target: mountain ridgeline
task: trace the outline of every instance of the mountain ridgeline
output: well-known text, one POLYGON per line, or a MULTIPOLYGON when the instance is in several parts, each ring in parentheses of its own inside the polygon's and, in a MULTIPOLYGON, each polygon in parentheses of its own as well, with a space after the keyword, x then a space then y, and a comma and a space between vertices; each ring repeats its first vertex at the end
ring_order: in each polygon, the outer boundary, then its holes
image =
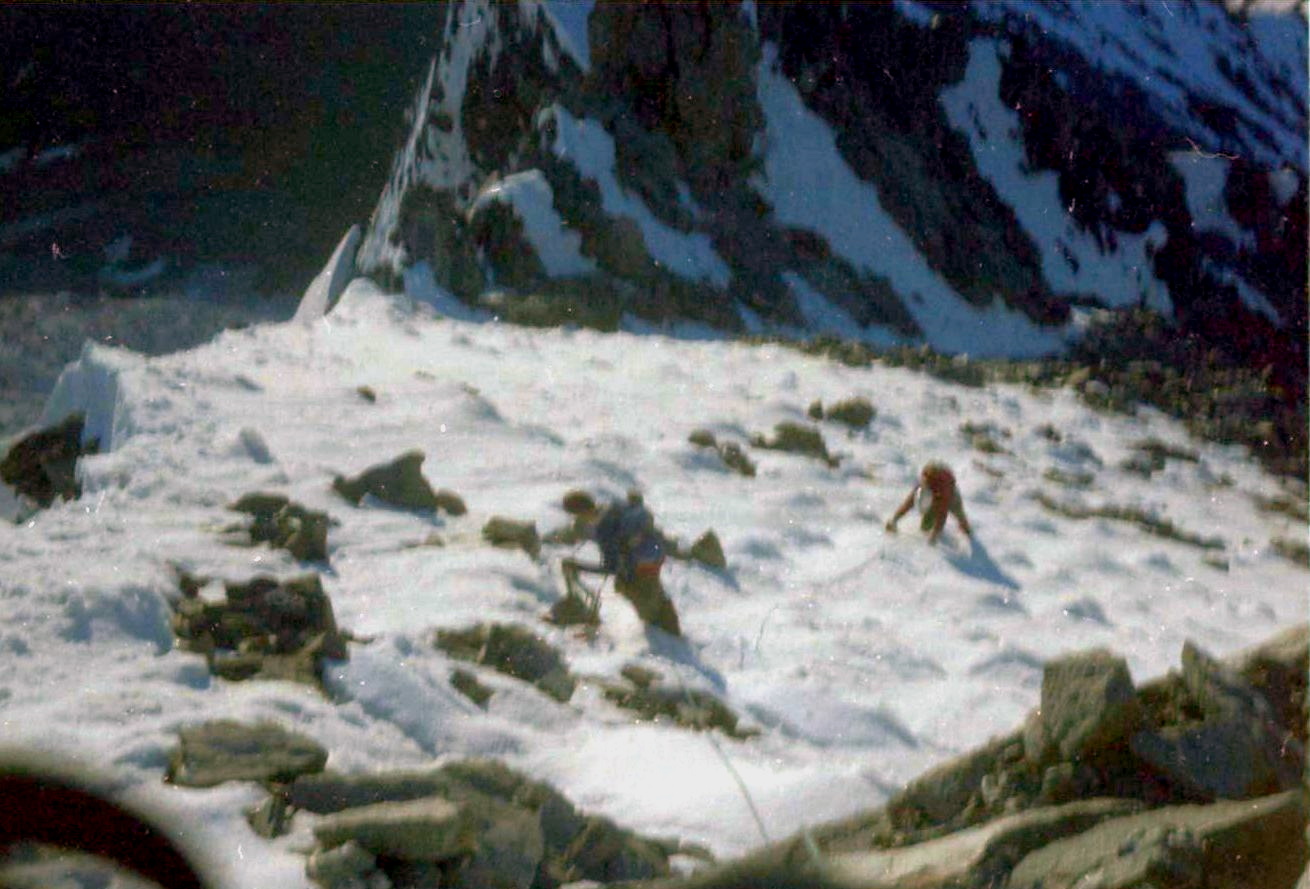
MULTIPOLYGON (((1235 367, 1259 376, 1268 415, 1304 400, 1306 356, 1306 95, 1304 14, 1235 12, 1211 1, 1140 5, 1083 3, 695 4, 489 3, 448 3, 438 48, 410 112, 410 127, 358 253, 358 270, 398 289, 436 285, 513 321, 614 327, 625 313, 654 321, 690 319, 728 330, 834 334, 881 347, 925 344, 947 353, 1019 357, 1072 351, 1103 365, 1172 365, 1189 377, 1235 367)), ((1298 437, 1305 413, 1292 409, 1274 435, 1298 437)))

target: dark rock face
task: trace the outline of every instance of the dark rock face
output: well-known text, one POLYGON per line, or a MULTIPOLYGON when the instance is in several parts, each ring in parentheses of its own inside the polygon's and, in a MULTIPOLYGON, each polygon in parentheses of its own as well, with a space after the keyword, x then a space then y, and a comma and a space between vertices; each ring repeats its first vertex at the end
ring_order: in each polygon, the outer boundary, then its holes
POLYGON ((52 505, 56 498, 67 500, 79 498, 81 490, 75 474, 76 460, 84 454, 94 454, 98 448, 95 441, 83 446, 82 437, 84 418, 76 413, 55 426, 33 432, 14 443, 0 463, 0 479, 12 486, 18 494, 30 498, 43 508, 52 505))
MULTIPOLYGON (((1035 332, 1068 328, 1074 307, 1108 310, 1074 351, 1081 361, 1102 366, 1112 391, 1196 420, 1210 435, 1292 458, 1283 469, 1304 472, 1306 173, 1304 89, 1288 80, 1303 68, 1256 40, 1241 13, 1189 1, 1185 15, 1166 18, 1155 7, 1133 7, 1131 36, 1062 3, 1023 14, 1001 4, 596 4, 587 22, 590 60, 575 58, 542 8, 450 3, 432 67, 358 259, 361 271, 396 287, 419 264, 455 296, 517 323, 616 327, 625 313, 657 321, 691 317, 731 331, 755 324, 814 327, 817 309, 847 316, 849 336, 931 343, 957 352, 975 340, 937 325, 938 308, 977 314, 982 329, 1020 319, 1035 332), (903 243, 889 250, 879 221, 826 225, 823 212, 796 219, 770 181, 772 156, 794 131, 821 132, 819 143, 785 162, 808 171, 839 164, 848 190, 865 187, 903 243), (1159 329, 1149 338, 1118 335, 1113 318, 1152 314, 1159 329), (1141 34, 1149 47, 1124 48, 1124 65, 1107 62, 1086 46, 1124 47, 1141 34), (1214 54, 1187 58, 1174 29, 1214 54), (1014 172, 988 166, 996 150, 1014 155, 1014 172), (1152 384, 1140 371, 1151 360, 1167 368, 1152 384), (1034 201, 1051 204, 1038 221, 1023 209, 1034 201), (786 93, 786 124, 770 91, 786 93), (924 270, 913 285, 903 275, 907 263, 924 270), (973 67, 979 55, 991 58, 984 78, 973 67), (1187 166, 1193 156, 1214 164, 1198 171, 1187 166)), ((980 385, 986 376, 975 364, 933 363, 948 378, 980 385)), ((816 197, 819 206, 845 207, 853 194, 816 197)))

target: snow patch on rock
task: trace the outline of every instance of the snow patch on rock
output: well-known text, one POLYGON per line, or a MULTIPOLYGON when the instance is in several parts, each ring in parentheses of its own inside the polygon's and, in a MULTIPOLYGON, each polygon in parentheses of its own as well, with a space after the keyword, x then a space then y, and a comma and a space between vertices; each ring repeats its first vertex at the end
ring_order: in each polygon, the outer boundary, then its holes
POLYGON ((1057 175, 1054 171, 1032 172, 1028 167, 1017 113, 1004 105, 999 96, 1002 44, 994 39, 978 39, 971 44, 965 76, 960 83, 942 92, 941 101, 950 122, 968 137, 978 169, 1014 211, 1021 225, 1041 251, 1043 272, 1049 285, 1057 292, 1093 294, 1111 308, 1143 304, 1169 314, 1172 310, 1167 286, 1153 274, 1152 252, 1162 246, 1168 235, 1159 220, 1140 236, 1114 231, 1115 247, 1109 250, 1091 232, 1081 228, 1062 205, 1057 175))

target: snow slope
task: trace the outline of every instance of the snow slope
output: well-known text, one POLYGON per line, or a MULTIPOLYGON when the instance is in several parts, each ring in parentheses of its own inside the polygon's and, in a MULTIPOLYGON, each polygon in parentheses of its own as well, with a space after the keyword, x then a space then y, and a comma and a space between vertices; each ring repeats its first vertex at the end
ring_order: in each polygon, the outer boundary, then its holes
POLYGON ((326 319, 233 330, 194 350, 155 358, 91 344, 60 379, 46 417, 82 408, 110 450, 81 461, 83 497, 0 529, 0 725, 4 741, 92 763, 123 796, 164 808, 191 842, 204 846, 225 887, 302 886, 307 815, 281 840, 256 838, 241 813, 261 796, 253 786, 189 791, 160 782, 178 727, 213 718, 265 719, 307 733, 329 748, 331 768, 369 771, 470 755, 492 755, 556 785, 579 805, 647 833, 680 836, 729 855, 819 821, 874 806, 923 768, 1015 726, 1037 702, 1043 658, 1097 644, 1124 652, 1138 681, 1166 671, 1186 637, 1222 655, 1303 618, 1305 572, 1271 552, 1269 538, 1299 533, 1287 519, 1256 510, 1250 496, 1280 491, 1240 450, 1188 442, 1178 425, 1148 410, 1134 418, 1094 414, 1067 392, 960 388, 900 368, 847 368, 780 347, 583 330, 534 330, 448 318, 357 279, 326 319), (217 531, 237 518, 223 506, 252 490, 276 490, 336 518, 325 585, 342 626, 376 639, 329 669, 333 701, 308 687, 272 682, 229 683, 208 677, 202 658, 172 644, 166 600, 176 594, 171 564, 230 579, 305 571, 281 551, 229 547, 217 531), (688 541, 712 526, 725 544, 728 572, 670 561, 664 579, 681 615, 686 641, 645 632, 623 599, 605 598, 601 633, 590 642, 537 620, 559 594, 558 547, 539 559, 482 544, 478 530, 491 514, 534 520, 542 530, 564 523, 560 495, 578 485, 606 494, 640 486, 664 530, 688 541), (450 660, 431 646, 432 631, 486 620, 523 622, 563 649, 575 674, 612 677, 632 661, 721 696, 763 734, 746 742, 631 721, 584 681, 568 705, 495 673, 478 675, 496 693, 483 712, 449 686, 450 660), (758 478, 739 477, 686 439, 698 427, 735 442, 804 416, 808 403, 865 394, 880 411, 867 431, 822 425, 840 467, 757 449, 758 478), (428 480, 461 493, 471 512, 458 520, 342 501, 330 491, 330 479, 420 447, 428 480), (954 465, 978 536, 972 544, 951 528, 936 549, 925 546, 910 515, 895 536, 882 526, 929 457, 954 465), (1061 500, 1141 506, 1197 534, 1222 537, 1227 570, 1195 548, 1104 519, 1077 522, 1047 513, 1031 496, 1038 488, 1061 500), (1135 442, 1150 436, 1198 451, 1199 463, 1173 460, 1149 482, 1117 468, 1135 442), (1003 454, 973 452, 960 425, 992 422, 1003 454), (1092 474, 1087 491, 1066 490, 1042 478, 1051 469, 1092 474), (758 827, 724 756, 749 790, 764 822, 758 827), (361 384, 376 390, 376 404, 357 397, 361 384), (437 531, 446 546, 415 546, 437 531))

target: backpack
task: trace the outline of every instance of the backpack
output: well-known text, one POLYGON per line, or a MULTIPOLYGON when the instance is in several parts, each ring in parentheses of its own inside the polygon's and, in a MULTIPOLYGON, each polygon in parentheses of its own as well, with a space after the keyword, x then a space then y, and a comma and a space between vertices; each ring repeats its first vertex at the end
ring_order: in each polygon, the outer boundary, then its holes
POLYGON ((626 566, 628 575, 625 579, 633 579, 645 577, 659 577, 664 559, 664 547, 659 534, 651 530, 636 539, 627 553, 626 566))

